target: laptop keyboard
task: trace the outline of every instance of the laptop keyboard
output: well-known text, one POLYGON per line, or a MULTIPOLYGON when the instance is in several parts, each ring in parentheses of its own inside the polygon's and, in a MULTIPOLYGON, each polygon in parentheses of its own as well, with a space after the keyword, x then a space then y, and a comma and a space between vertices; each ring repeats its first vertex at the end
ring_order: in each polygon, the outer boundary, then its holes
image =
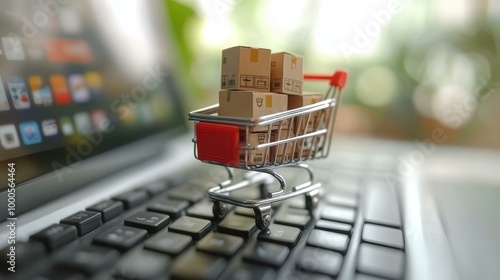
MULTIPOLYGON (((344 180, 337 184, 324 182, 319 205, 312 214, 306 210, 303 196, 273 205, 273 221, 266 232, 258 230, 255 224, 253 209, 229 206, 227 216, 218 222, 212 213, 212 202, 207 198, 206 190, 215 184, 214 167, 210 166, 183 177, 192 179, 181 183, 165 180, 146 185, 102 201, 63 218, 60 223, 51 225, 31 236, 29 241, 16 243, 17 273, 7 275, 6 262, 7 247, 0 254, 1 278, 26 279, 201 279, 403 279, 405 270, 405 246, 398 194, 383 179, 363 180, 346 174, 344 180)), ((233 195, 254 197, 259 194, 259 185, 240 190, 233 195)), ((287 182, 292 185, 296 177, 287 182)))

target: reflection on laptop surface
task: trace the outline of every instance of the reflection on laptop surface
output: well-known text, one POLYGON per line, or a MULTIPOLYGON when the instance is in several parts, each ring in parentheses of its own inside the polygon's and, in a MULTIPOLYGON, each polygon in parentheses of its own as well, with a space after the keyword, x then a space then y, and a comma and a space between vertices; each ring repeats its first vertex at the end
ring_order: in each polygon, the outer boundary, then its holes
MULTIPOLYGON (((9 1, 1 3, 0 50, 0 237, 0 279, 378 279, 498 279, 498 243, 495 239, 500 233, 495 199, 499 194, 496 172, 500 166, 497 152, 440 147, 412 172, 401 172, 406 162, 420 155, 413 145, 400 142, 357 138, 335 135, 329 159, 310 162, 316 180, 323 185, 319 206, 309 212, 302 196, 272 206, 273 221, 267 232, 256 228, 254 210, 229 206, 227 215, 221 219, 213 215, 213 202, 208 199, 206 191, 229 178, 225 168, 196 162, 193 156, 192 134, 189 130, 184 93, 176 76, 176 51, 165 27, 165 8, 160 1, 9 1), (471 190, 470 185, 482 186, 481 191, 471 190), (435 166, 450 166, 436 170, 435 166)), ((263 177, 250 187, 231 194, 251 199, 262 196, 264 189, 276 187, 278 183, 263 177)), ((282 170, 288 184, 302 184, 307 175, 293 170, 282 170)), ((236 172, 236 181, 250 175, 236 172)))

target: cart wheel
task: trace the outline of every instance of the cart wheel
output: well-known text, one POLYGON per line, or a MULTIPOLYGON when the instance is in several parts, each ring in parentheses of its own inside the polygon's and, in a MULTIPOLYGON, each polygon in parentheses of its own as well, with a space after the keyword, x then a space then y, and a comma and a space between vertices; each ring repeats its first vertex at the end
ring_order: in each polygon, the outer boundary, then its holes
POLYGON ((305 194, 305 199, 306 209, 310 211, 312 213, 317 206, 318 206, 320 197, 319 196, 319 189, 315 189, 315 190, 305 194))
POLYGON ((212 210, 214 216, 216 220, 221 220, 226 216, 227 212, 227 206, 223 204, 219 201, 214 201, 213 207, 212 210))
POLYGON ((266 205, 264 206, 256 207, 254 208, 255 218, 255 222, 258 229, 263 230, 267 229, 269 226, 271 222, 271 207, 270 205, 266 205))

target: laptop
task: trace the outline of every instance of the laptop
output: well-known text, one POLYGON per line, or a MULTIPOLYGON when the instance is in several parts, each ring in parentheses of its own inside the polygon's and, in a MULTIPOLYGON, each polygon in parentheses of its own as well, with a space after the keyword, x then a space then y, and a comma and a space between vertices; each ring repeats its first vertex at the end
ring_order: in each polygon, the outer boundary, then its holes
MULTIPOLYGON (((9 1, 1 3, 0 130, 0 279, 499 279, 500 225, 498 199, 500 195, 500 153, 496 151, 441 146, 437 138, 403 142, 359 138, 335 134, 328 159, 309 161, 316 182, 323 183, 318 206, 309 211, 303 197, 297 197, 272 205, 272 222, 267 230, 256 229, 254 210, 229 205, 225 217, 216 217, 206 191, 227 180, 229 175, 225 168, 196 161, 193 154, 192 125, 187 120, 186 92, 177 73, 179 52, 175 48, 162 1, 9 1)), ((257 197, 275 181, 263 178, 257 183, 230 195, 244 197, 257 197)), ((300 185, 309 176, 294 169, 281 168, 288 186, 300 185)), ((235 182, 257 175, 240 172, 233 177, 235 182)))

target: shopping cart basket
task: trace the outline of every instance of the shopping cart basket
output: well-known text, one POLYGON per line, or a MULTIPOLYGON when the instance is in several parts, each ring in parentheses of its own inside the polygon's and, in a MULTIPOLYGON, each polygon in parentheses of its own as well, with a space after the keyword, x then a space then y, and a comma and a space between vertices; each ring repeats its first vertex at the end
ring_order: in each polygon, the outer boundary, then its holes
POLYGON ((336 114, 341 102, 343 88, 347 80, 347 71, 335 71, 334 76, 324 75, 304 75, 305 80, 329 80, 330 87, 322 101, 295 109, 260 117, 255 119, 218 116, 218 104, 189 113, 189 120, 195 121, 194 150, 195 157, 203 162, 223 166, 228 170, 228 179, 208 191, 209 198, 214 202, 213 211, 215 218, 222 219, 227 213, 227 204, 254 209, 256 226, 261 230, 267 228, 271 222, 271 204, 299 195, 304 194, 306 207, 310 212, 318 205, 320 182, 315 182, 312 170, 303 161, 325 158, 329 154, 336 114), (249 199, 233 197, 231 193, 242 188, 257 184, 264 184, 270 177, 262 174, 269 174, 277 180, 280 186, 279 190, 267 191, 266 197, 255 199, 249 199), (305 170, 309 177, 309 181, 287 189, 285 178, 276 171, 278 168, 298 168, 305 170), (233 168, 251 171, 257 171, 238 182, 232 182, 234 178, 233 168), (252 130, 257 126, 265 130, 257 136, 257 141, 250 139, 252 130), (256 151, 260 151, 261 157, 251 159, 250 155, 256 151))

